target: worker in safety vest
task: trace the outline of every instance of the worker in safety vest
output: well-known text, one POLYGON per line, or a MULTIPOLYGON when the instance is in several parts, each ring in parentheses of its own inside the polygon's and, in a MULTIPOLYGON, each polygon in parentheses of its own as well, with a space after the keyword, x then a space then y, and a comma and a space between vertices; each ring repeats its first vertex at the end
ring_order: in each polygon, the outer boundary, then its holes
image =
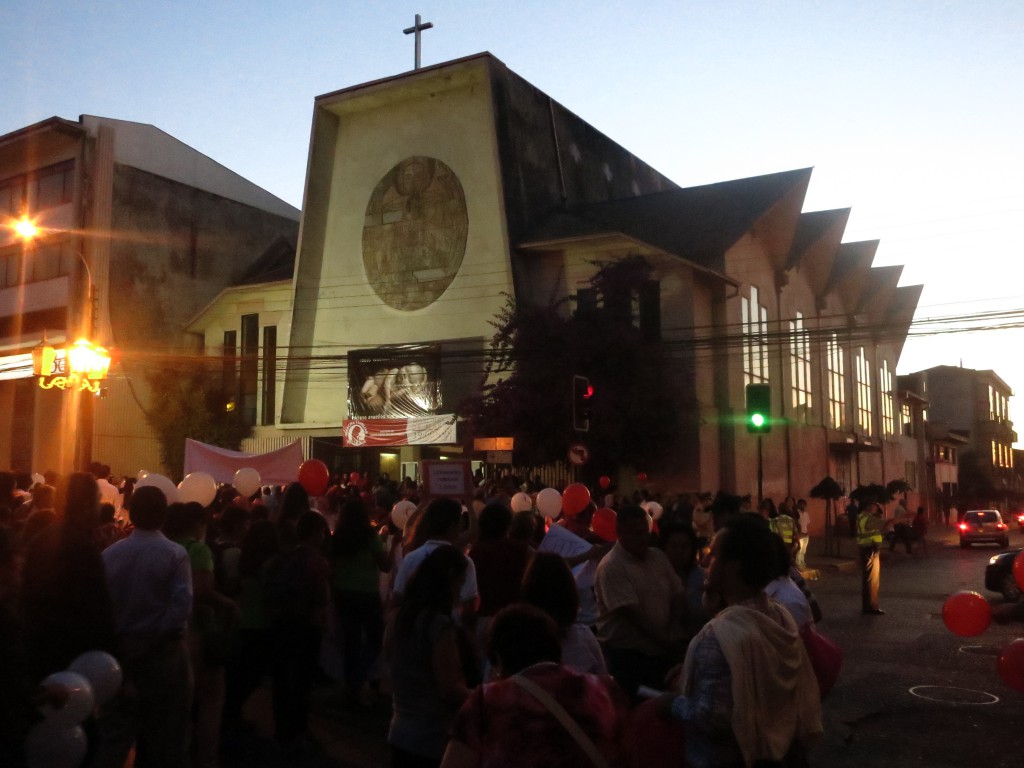
POLYGON ((885 530, 892 522, 884 520, 884 510, 880 504, 874 503, 858 515, 856 526, 856 537, 858 549, 858 557, 862 580, 862 613, 872 615, 880 615, 885 612, 879 608, 878 600, 880 581, 880 558, 879 551, 882 544, 885 530))

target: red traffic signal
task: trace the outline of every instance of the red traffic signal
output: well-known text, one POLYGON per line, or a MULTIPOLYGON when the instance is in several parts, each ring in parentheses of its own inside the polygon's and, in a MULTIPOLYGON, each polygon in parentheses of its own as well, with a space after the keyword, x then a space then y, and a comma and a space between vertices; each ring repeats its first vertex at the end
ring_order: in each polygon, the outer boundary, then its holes
POLYGON ((576 431, 585 432, 589 431, 591 410, 591 405, 595 392, 594 387, 586 376, 574 375, 573 380, 573 426, 576 431))

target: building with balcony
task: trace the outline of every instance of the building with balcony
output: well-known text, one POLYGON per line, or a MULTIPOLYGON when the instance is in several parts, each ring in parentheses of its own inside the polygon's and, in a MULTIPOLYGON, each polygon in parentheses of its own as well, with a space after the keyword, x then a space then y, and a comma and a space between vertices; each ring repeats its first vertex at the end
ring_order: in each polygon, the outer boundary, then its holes
POLYGON ((957 466, 955 493, 972 505, 996 505, 1006 509, 1008 492, 1013 490, 1015 481, 1013 445, 1017 439, 1009 414, 1009 401, 1014 391, 992 370, 976 370, 953 366, 935 366, 912 375, 927 388, 929 433, 937 475, 935 480, 937 487, 945 490, 949 481, 938 475, 939 469, 953 465, 957 466))
POLYGON ((86 115, 73 122, 56 116, 0 137, 0 333, 0 467, 24 471, 56 470, 62 473, 83 467, 91 458, 109 464, 117 475, 161 468, 159 446, 146 421, 150 376, 183 352, 191 352, 195 340, 184 331, 189 319, 227 286, 239 280, 262 253, 277 241, 296 242, 299 214, 295 208, 152 125, 86 115), (118 352, 101 396, 40 389, 32 377, 31 351, 44 337, 55 346, 82 334, 118 352), (41 235, 30 243, 19 240, 8 224, 25 215, 41 228, 41 235))

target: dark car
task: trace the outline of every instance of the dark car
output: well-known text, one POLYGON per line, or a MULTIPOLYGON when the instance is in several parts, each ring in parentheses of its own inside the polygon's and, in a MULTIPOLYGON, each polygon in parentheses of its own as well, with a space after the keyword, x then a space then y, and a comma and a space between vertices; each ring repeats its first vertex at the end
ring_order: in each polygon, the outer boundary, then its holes
POLYGON ((1004 548, 1009 546, 1009 534, 1008 527, 1003 521, 1000 512, 991 508, 984 510, 973 510, 965 512, 958 526, 961 547, 966 548, 975 543, 995 543, 1004 548))
POLYGON ((985 589, 999 593, 1008 601, 1015 602, 1021 598, 1022 591, 1014 576, 1013 567, 1015 559, 1022 550, 1016 550, 997 554, 990 559, 985 571, 985 589))
POLYGON ((1009 514, 1011 521, 1015 521, 1020 529, 1024 530, 1024 510, 1017 510, 1010 513, 1009 514))

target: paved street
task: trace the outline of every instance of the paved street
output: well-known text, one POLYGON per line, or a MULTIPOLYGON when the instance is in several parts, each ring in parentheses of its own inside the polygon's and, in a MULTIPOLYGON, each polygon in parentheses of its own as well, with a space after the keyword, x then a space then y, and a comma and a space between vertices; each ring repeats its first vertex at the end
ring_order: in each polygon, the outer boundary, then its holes
MULTIPOLYGON (((843 572, 827 570, 811 585, 826 615, 820 629, 843 646, 845 658, 841 679, 826 701, 826 740, 812 753, 812 764, 829 768, 920 765, 938 768, 942 766, 1017 767, 1024 763, 1024 694, 1005 687, 995 668, 999 650, 1013 638, 1024 636, 1024 625, 991 626, 982 636, 961 640, 946 629, 941 614, 944 599, 957 590, 978 590, 995 605, 1003 598, 984 591, 983 574, 989 558, 1000 550, 986 545, 961 551, 953 534, 947 534, 944 540, 933 541, 929 557, 909 557, 900 549, 894 553, 884 552, 881 574, 881 604, 886 616, 865 616, 860 613, 859 576, 855 568, 843 572)), ((1015 531, 1010 545, 1018 547, 1024 544, 1024 536, 1015 531)), ((844 540, 844 554, 854 557, 853 540, 844 540)))
MULTIPOLYGON (((999 549, 983 546, 961 551, 952 533, 933 541, 929 557, 909 557, 901 551, 883 554, 881 600, 886 616, 865 616, 860 613, 859 576, 852 566, 853 544, 848 538, 841 543, 846 561, 809 557, 821 576, 810 584, 825 614, 820 629, 843 647, 845 659, 841 678, 825 703, 826 737, 811 754, 811 765, 822 768, 897 766, 1018 768, 1024 760, 1024 695, 1005 687, 996 672, 996 656, 1008 641, 1024 635, 1024 625, 993 626, 979 638, 961 639, 946 630, 940 614, 946 596, 961 589, 976 589, 997 605, 1002 598, 983 590, 983 572, 988 560, 999 549)), ((262 730, 236 742, 224 766, 386 766, 388 762, 385 740, 389 711, 386 697, 369 709, 354 711, 343 706, 336 685, 324 685, 316 691, 314 729, 324 752, 308 757, 277 754, 269 738, 269 695, 264 689, 248 709, 262 730)), ((1011 546, 1024 545, 1024 535, 1014 532, 1011 546)))

